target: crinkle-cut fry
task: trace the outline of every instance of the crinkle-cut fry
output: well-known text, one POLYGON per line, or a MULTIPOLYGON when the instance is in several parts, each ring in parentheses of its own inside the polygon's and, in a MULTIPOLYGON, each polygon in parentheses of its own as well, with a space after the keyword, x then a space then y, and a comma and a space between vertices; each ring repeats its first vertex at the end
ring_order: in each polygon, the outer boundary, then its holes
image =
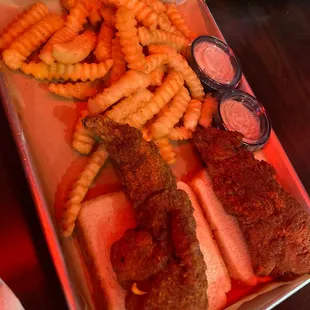
POLYGON ((158 23, 159 28, 164 31, 176 34, 180 36, 184 36, 183 35, 174 25, 172 25, 169 19, 165 13, 161 13, 159 16, 158 23))
POLYGON ((100 13, 103 19, 105 24, 109 27, 113 29, 115 27, 116 19, 116 8, 114 7, 107 7, 103 6, 100 10, 100 13))
POLYGON ((68 10, 72 9, 76 4, 78 0, 62 0, 62 4, 65 9, 68 10))
POLYGON ((26 31, 32 26, 38 22, 50 12, 44 3, 40 2, 36 2, 38 3, 33 4, 30 8, 23 12, 14 19, 7 27, 2 30, 0 37, 0 51, 5 49, 9 47, 9 46, 15 39, 26 31))
POLYGON ((148 141, 148 142, 152 140, 152 136, 150 130, 147 126, 145 126, 141 128, 142 136, 144 140, 148 141))
POLYGON ((175 127, 171 129, 168 135, 168 138, 171 140, 187 140, 192 138, 193 131, 189 130, 182 126, 183 127, 175 127))
POLYGON ((121 7, 117 10, 116 17, 116 27, 118 31, 118 35, 120 38, 120 43, 122 47, 122 51, 124 55, 129 68, 133 70, 139 70, 143 71, 146 67, 146 62, 142 47, 139 42, 139 38, 137 32, 137 27, 136 29, 137 22, 133 11, 128 9, 125 7, 121 7))
POLYGON ((181 73, 182 74, 185 81, 189 88, 192 98, 202 100, 205 94, 200 80, 184 58, 183 57, 183 56, 179 54, 177 54, 169 56, 168 68, 169 67, 176 71, 181 73))
POLYGON ((183 51, 187 48, 188 41, 184 36, 180 36, 173 33, 172 33, 157 29, 151 30, 146 29, 148 28, 143 27, 139 27, 138 29, 138 33, 140 41, 140 42, 143 46, 147 46, 151 44, 166 44, 174 48, 178 51, 183 51))
POLYGON ((207 94, 205 99, 202 105, 200 118, 199 119, 199 124, 205 128, 207 128, 211 126, 213 118, 213 115, 217 108, 218 103, 215 97, 211 96, 213 95, 209 93, 210 94, 207 94))
POLYGON ((183 85, 179 90, 172 100, 169 106, 162 116, 157 119, 151 126, 152 137, 156 138, 160 138, 166 136, 170 131, 179 121, 182 117, 186 110, 189 103, 191 99, 188 91, 183 85))
POLYGON ((193 99, 189 102, 186 113, 184 115, 183 119, 184 127, 189 130, 194 131, 195 131, 197 125, 200 117, 202 104, 201 101, 194 99, 193 99))
POLYGON ((167 164, 171 164, 175 163, 176 159, 176 154, 174 150, 172 145, 170 143, 168 138, 165 137, 155 140, 154 141, 157 146, 158 146, 159 150, 159 152, 162 157, 167 163, 167 164))
POLYGON ((126 119, 126 123, 127 123, 133 127, 137 128, 141 128, 147 121, 153 118, 153 116, 160 112, 165 106, 175 95, 183 84, 184 82, 183 78, 181 74, 177 72, 170 72, 167 76, 161 86, 157 88, 151 101, 147 103, 126 119))
POLYGON ((150 55, 157 54, 165 54, 169 57, 173 55, 176 55, 177 52, 175 48, 167 45, 159 44, 150 44, 148 47, 148 51, 150 55))
POLYGON ((111 69, 109 79, 110 85, 115 83, 125 74, 126 70, 126 63, 124 59, 124 55, 122 51, 122 47, 121 46, 119 37, 117 37, 112 40, 111 54, 113 62, 113 65, 111 69))
POLYGON ((87 110, 82 110, 80 114, 81 115, 78 120, 75 129, 73 136, 72 145, 73 149, 81 154, 86 155, 88 155, 91 151, 96 141, 93 134, 83 126, 82 122, 83 118, 87 116, 88 114, 87 110))
POLYGON ((160 66, 168 63, 168 57, 166 54, 162 53, 163 54, 158 54, 150 55, 145 58, 146 60, 146 67, 144 71, 143 72, 147 74, 149 74, 157 68, 160 67, 160 66))
POLYGON ((73 184, 72 189, 68 197, 68 200, 65 205, 65 208, 60 225, 62 237, 69 237, 72 233, 74 229, 76 220, 80 210, 83 204, 81 204, 85 197, 89 188, 102 167, 107 159, 108 155, 103 145, 99 145, 98 149, 95 151, 89 159, 88 162, 79 176, 76 182, 73 184))
POLYGON ((178 10, 175 4, 166 4, 166 9, 167 7, 166 13, 172 24, 187 38, 191 40, 193 38, 193 34, 190 30, 181 14, 178 10))
POLYGON ((153 95, 149 90, 145 89, 144 89, 134 93, 128 97, 120 101, 120 102, 113 106, 111 110, 107 111, 105 115, 116 122, 120 123, 124 123, 124 121, 127 117, 133 113, 145 103, 150 101, 153 96, 153 95))
POLYGON ((162 65, 153 70, 150 74, 151 81, 150 86, 157 86, 157 87, 162 85, 162 83, 165 73, 165 67, 166 66, 162 65))
POLYGON ((32 27, 19 37, 16 38, 11 44, 8 49, 4 50, 2 54, 4 62, 9 68, 14 69, 19 69, 24 60, 29 56, 56 31, 63 26, 63 20, 60 16, 53 14, 49 14, 32 27))
POLYGON ((91 25, 95 26, 102 21, 102 17, 100 13, 99 9, 91 11, 88 18, 91 25))
POLYGON ((103 2, 110 5, 114 5, 117 7, 126 7, 126 8, 134 11, 137 21, 141 23, 146 27, 150 29, 154 29, 157 27, 158 21, 158 16, 156 12, 149 6, 146 4, 141 0, 104 0, 103 2))
POLYGON ((114 36, 114 31, 103 22, 101 26, 100 31, 98 37, 96 48, 94 53, 98 61, 103 61, 109 59, 112 57, 111 52, 112 44, 112 40, 114 36))
POLYGON ((39 58, 46 63, 52 65, 55 61, 55 60, 52 55, 53 46, 54 44, 67 42, 73 39, 77 34, 77 32, 69 27, 65 26, 64 26, 54 33, 53 35, 40 51, 39 58))
POLYGON ((52 50, 52 55, 55 60, 61 63, 66 64, 74 64, 83 61, 90 53, 96 46, 97 36, 93 31, 86 30, 81 34, 75 36, 72 40, 67 42, 54 44, 52 50))
POLYGON ((109 60, 99 63, 89 63, 91 64, 83 63, 79 63, 71 65, 67 65, 59 63, 55 63, 54 65, 48 65, 43 62, 35 63, 36 62, 24 63, 22 64, 20 69, 27 75, 31 75, 38 79, 45 79, 50 80, 55 79, 67 81, 68 80, 76 81, 80 80, 84 82, 87 81, 93 81, 100 78, 104 77, 108 72, 113 64, 113 60, 109 60))
POLYGON ((159 0, 142 0, 143 2, 149 6, 158 14, 160 14, 166 11, 166 8, 164 4, 159 0))
POLYGON ((70 9, 69 14, 66 19, 65 25, 71 28, 78 33, 79 32, 83 29, 83 25, 87 23, 87 19, 86 19, 94 8, 94 1, 92 0, 91 1, 85 0, 81 0, 76 2, 74 6, 70 9))
POLYGON ((51 92, 57 95, 67 98, 75 98, 81 100, 85 100, 89 98, 94 97, 98 92, 97 86, 96 84, 98 83, 84 82, 79 82, 74 84, 70 83, 60 84, 50 83, 48 87, 50 91, 51 92))
POLYGON ((122 98, 130 96, 134 92, 145 88, 149 86, 150 82, 150 77, 142 72, 139 71, 129 70, 120 78, 120 80, 113 84, 109 88, 105 88, 104 91, 93 98, 88 100, 88 110, 90 114, 100 113, 106 110, 111 106, 122 98))

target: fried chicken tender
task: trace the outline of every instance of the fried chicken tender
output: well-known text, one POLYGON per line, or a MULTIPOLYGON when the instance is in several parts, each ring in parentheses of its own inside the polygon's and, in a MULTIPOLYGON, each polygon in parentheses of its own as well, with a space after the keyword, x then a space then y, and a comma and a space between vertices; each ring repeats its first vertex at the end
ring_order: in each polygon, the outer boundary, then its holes
POLYGON ((112 52, 111 54, 112 44, 112 40, 114 36, 114 31, 104 23, 102 23, 98 37, 97 44, 96 48, 94 53, 98 61, 102 61, 113 58, 112 57, 112 52))
POLYGON ((77 122, 73 136, 72 145, 73 149, 81 154, 86 155, 88 155, 91 151, 95 143, 96 142, 93 134, 89 130, 85 129, 82 123, 83 118, 87 116, 88 114, 87 110, 82 110, 80 113, 80 117, 77 122))
POLYGON ((138 33, 140 41, 143 46, 147 46, 151 44, 165 44, 170 46, 174 48, 179 52, 185 50, 188 43, 188 41, 184 36, 180 36, 176 34, 157 29, 151 30, 146 29, 148 28, 143 27, 139 27, 138 29, 138 33))
POLYGON ((82 202, 86 195, 89 188, 100 170, 104 164, 106 160, 108 155, 103 145, 100 145, 96 151, 92 155, 89 159, 88 162, 79 176, 76 182, 73 184, 72 189, 68 197, 68 200, 65 205, 65 209, 60 223, 61 233, 63 237, 69 237, 72 233, 74 229, 76 220, 80 210, 82 206, 82 202))
POLYGON ((70 41, 63 43, 58 43, 53 45, 52 51, 52 55, 55 60, 61 63, 66 64, 73 64, 78 63, 85 59, 95 47, 97 39, 97 35, 92 31, 86 30, 81 34, 76 36, 70 41))
POLYGON ((14 19, 7 27, 2 30, 0 37, 0 51, 1 51, 9 47, 9 46, 16 38, 22 34, 32 26, 38 22, 50 12, 44 3, 40 2, 36 2, 38 3, 33 4, 30 8, 23 12, 14 19))
POLYGON ((105 113, 105 115, 114 121, 118 123, 124 123, 124 120, 133 113, 145 103, 150 101, 153 96, 151 92, 146 89, 142 90, 134 93, 130 96, 124 99, 117 104, 110 110, 105 113))
POLYGON ((198 122, 200 117, 202 104, 199 100, 194 99, 189 102, 187 110, 184 116, 184 127, 189 130, 194 131, 197 126, 198 122))
POLYGON ((152 10, 152 8, 140 0, 103 0, 104 3, 110 5, 114 5, 119 8, 120 7, 126 7, 126 8, 134 11, 137 21, 141 23, 146 27, 150 29, 154 29, 157 27, 158 21, 158 16, 156 12, 152 10))
POLYGON ((149 86, 150 82, 149 76, 140 71, 129 70, 122 76, 120 80, 110 86, 109 88, 105 88, 104 91, 88 101, 88 111, 92 114, 98 113, 102 112, 106 110, 116 102, 124 97, 130 96, 134 92, 143 89, 149 86))
POLYGON ((72 83, 67 83, 63 84, 61 83, 57 84, 55 83, 50 83, 48 87, 49 91, 50 91, 55 94, 66 98, 71 98, 71 99, 75 98, 80 100, 84 100, 92 97, 96 95, 98 91, 95 83, 85 82, 79 82, 74 84, 72 83))
POLYGON ((133 70, 139 70, 143 71, 146 66, 146 62, 145 57, 142 50, 142 47, 139 42, 139 38, 137 34, 137 27, 136 29, 137 22, 135 19, 135 15, 133 11, 128 9, 124 7, 120 7, 117 11, 116 16, 116 27, 118 31, 118 34, 120 38, 120 43, 122 47, 122 51, 124 55, 129 68, 133 70))
POLYGON ((142 107, 131 116, 130 119, 127 119, 127 123, 133 127, 137 128, 141 128, 144 124, 160 111, 176 94, 182 85, 183 85, 184 81, 181 74, 177 72, 170 72, 167 76, 161 86, 157 88, 151 101, 147 104, 142 107))
POLYGON ((151 133, 154 138, 160 138, 166 136, 171 130, 179 121, 185 112, 189 103, 191 99, 188 91, 183 85, 179 90, 172 100, 169 106, 162 116, 157 119, 151 126, 151 133))
POLYGON ((8 49, 4 50, 2 54, 4 62, 9 68, 14 69, 19 69, 21 65, 27 58, 33 52, 45 42, 55 32, 63 26, 63 19, 59 15, 53 14, 49 14, 23 34, 15 39, 10 45, 8 49))
POLYGON ((113 62, 113 65, 110 72, 110 76, 109 79, 110 85, 116 82, 125 74, 126 70, 126 63, 124 60, 124 55, 122 51, 122 47, 121 46, 119 37, 117 37, 112 40, 111 53, 112 58, 113 62))
POLYGON ((187 129, 184 127, 175 127, 171 129, 168 135, 168 138, 172 140, 187 140, 192 138, 193 131, 187 129))
POLYGON ((77 35, 77 32, 71 28, 66 26, 64 26, 54 33, 53 35, 44 46, 41 50, 39 56, 39 58, 47 64, 51 65, 56 61, 53 57, 52 52, 54 44, 63 43, 73 40, 77 35))
POLYGON ((186 23, 184 19, 181 14, 176 7, 175 4, 168 4, 167 2, 166 6, 167 10, 166 9, 166 13, 172 24, 187 38, 191 40, 193 37, 193 35, 186 23))
POLYGON ((54 79, 63 80, 69 80, 76 81, 80 80, 84 82, 90 80, 88 81, 93 81, 100 78, 104 77, 109 71, 113 64, 113 60, 107 60, 106 62, 96 63, 89 63, 91 64, 83 63, 84 64, 79 63, 70 65, 60 64, 62 63, 56 63, 53 65, 48 65, 43 62, 36 63, 34 62, 26 63, 22 63, 21 68, 20 68, 25 74, 33 76, 38 79, 45 79, 50 80, 54 79))
POLYGON ((119 166, 122 177, 123 184, 129 196, 135 205, 139 205, 142 203, 155 192, 159 192, 165 189, 172 188, 176 188, 176 184, 175 179, 171 171, 159 154, 158 149, 154 143, 145 141, 142 137, 141 132, 127 125, 121 125, 114 122, 106 117, 98 116, 85 117, 84 124, 85 128, 93 132, 102 139, 110 156, 116 161, 119 166))
POLYGON ((115 160, 119 167, 124 187, 133 204, 137 223, 137 227, 127 231, 121 239, 112 245, 111 252, 111 262, 120 284, 125 288, 130 288, 132 283, 136 282, 139 289, 144 290, 147 294, 136 296, 129 290, 126 297, 126 309, 176 309, 208 309, 206 267, 196 236, 196 227, 191 204, 187 194, 183 191, 176 189, 176 181, 171 171, 159 154, 157 148, 153 142, 147 142, 142 139, 141 132, 127 125, 120 125, 105 117, 97 115, 92 117, 87 117, 84 122, 85 127, 100 136, 110 156, 115 160))

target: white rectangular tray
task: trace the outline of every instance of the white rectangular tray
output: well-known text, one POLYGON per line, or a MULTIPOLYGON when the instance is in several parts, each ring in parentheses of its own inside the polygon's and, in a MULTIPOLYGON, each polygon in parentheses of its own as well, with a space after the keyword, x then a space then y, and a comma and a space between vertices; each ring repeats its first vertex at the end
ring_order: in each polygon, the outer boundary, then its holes
MULTIPOLYGON (((46 84, 17 72, 10 71, 1 62, 0 85, 2 100, 20 155, 33 196, 47 242, 70 309, 89 309, 93 307, 87 272, 82 260, 79 247, 74 237, 64 241, 59 239, 55 229, 54 210, 55 203, 62 197, 65 190, 70 185, 85 161, 85 158, 79 156, 73 152, 70 144, 73 129, 80 110, 85 107, 85 103, 76 103, 51 95, 47 90, 46 84)), ((275 167, 280 181, 286 189, 293 194, 296 198, 306 209, 310 211, 310 203, 309 198, 294 170, 273 130, 270 140, 263 150, 258 152, 255 156, 265 159, 275 167)), ((228 308, 235 309, 241 306, 241 309, 270 309, 295 292, 310 282, 310 277, 306 275, 294 281, 283 284, 279 287, 279 283, 266 286, 262 289, 269 292, 257 297, 249 296, 252 300, 245 303, 246 299, 228 308)), ((224 39, 211 14, 203 0, 189 0, 179 7, 186 20, 194 32, 198 35, 209 34, 224 39)), ((3 13, 0 23, 0 28, 4 28, 16 13, 35 1, 18 1, 0 0, 0 8, 3 13)), ((103 176, 97 181, 104 192, 109 191, 118 180, 109 163, 104 170, 103 176)), ((185 161, 191 156, 185 146, 179 149, 181 158, 173 169, 179 178, 186 166, 185 161)), ((46 0, 45 2, 51 9, 56 11, 60 9, 58 1, 46 0)), ((245 91, 253 94, 244 76, 240 88, 245 91)))

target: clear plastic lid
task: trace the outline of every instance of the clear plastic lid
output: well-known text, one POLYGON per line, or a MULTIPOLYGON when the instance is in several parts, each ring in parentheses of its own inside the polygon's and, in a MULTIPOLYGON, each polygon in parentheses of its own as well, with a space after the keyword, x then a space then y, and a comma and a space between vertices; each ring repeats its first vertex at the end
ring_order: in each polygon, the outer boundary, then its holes
POLYGON ((241 64, 229 46, 217 38, 209 36, 198 36, 191 44, 188 50, 188 56, 191 66, 204 84, 208 87, 214 90, 232 88, 236 88, 241 80, 242 74, 241 64))
POLYGON ((271 127, 271 122, 265 109, 261 103, 254 97, 244 92, 237 90, 231 90, 229 91, 221 91, 219 96, 220 98, 218 108, 214 118, 214 122, 218 128, 233 131, 237 131, 243 134, 243 142, 249 149, 253 151, 263 147, 270 137, 271 127))

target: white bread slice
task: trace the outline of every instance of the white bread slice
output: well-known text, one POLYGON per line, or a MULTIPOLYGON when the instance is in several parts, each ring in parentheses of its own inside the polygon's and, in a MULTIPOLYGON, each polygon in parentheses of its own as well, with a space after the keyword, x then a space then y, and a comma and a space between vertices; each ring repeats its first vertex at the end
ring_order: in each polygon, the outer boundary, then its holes
POLYGON ((199 204, 196 196, 192 189, 184 182, 178 182, 177 184, 178 188, 186 192, 190 198, 194 211, 194 216, 196 223, 196 235, 207 266, 206 274, 208 282, 208 286, 207 293, 209 305, 209 310, 214 310, 223 309, 226 303, 226 293, 231 290, 231 282, 228 271, 213 236, 210 228, 204 216, 199 204))
POLYGON ((250 257, 248 251, 247 247, 238 223, 236 219, 226 213, 221 203, 217 198, 213 190, 210 178, 204 169, 191 183, 193 189, 197 196, 203 211, 209 223, 230 274, 233 279, 240 280, 250 285, 257 285, 257 277, 254 275, 250 257))
POLYGON ((118 192, 98 197, 84 203, 78 218, 78 234, 83 234, 83 245, 87 247, 85 250, 89 259, 93 263, 101 288, 106 297, 107 309, 112 310, 125 310, 125 290, 121 287, 113 270, 110 258, 110 250, 113 243, 121 238, 127 229, 135 227, 136 224, 133 215, 132 207, 123 192, 118 192))

